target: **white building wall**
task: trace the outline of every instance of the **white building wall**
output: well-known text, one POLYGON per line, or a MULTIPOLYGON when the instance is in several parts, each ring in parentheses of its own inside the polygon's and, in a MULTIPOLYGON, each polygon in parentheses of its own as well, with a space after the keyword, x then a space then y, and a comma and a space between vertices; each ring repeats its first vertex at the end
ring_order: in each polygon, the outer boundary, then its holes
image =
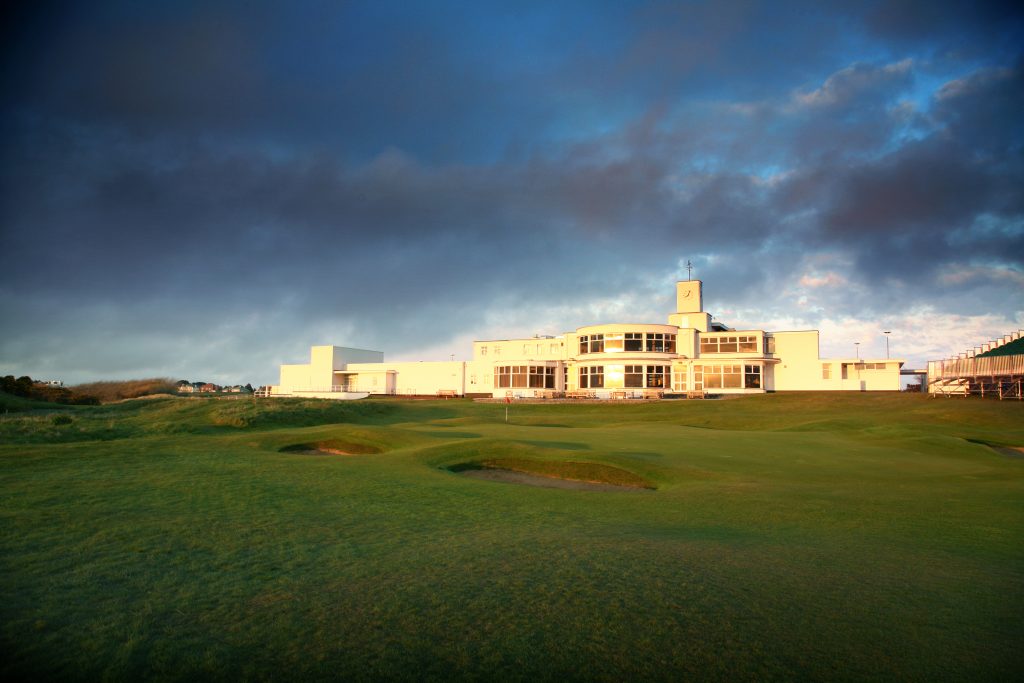
POLYGON ((349 363, 346 371, 357 373, 352 378, 352 389, 356 391, 364 391, 374 394, 393 393, 399 395, 436 395, 438 391, 453 391, 459 395, 465 394, 465 361, 421 361, 415 362, 380 363, 349 363), (393 375, 393 383, 389 384, 386 375, 393 375))

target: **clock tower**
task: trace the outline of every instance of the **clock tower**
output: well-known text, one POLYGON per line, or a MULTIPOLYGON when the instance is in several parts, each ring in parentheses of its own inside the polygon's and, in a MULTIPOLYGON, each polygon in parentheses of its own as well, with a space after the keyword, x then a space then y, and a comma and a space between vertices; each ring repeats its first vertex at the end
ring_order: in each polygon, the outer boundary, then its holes
POLYGON ((677 313, 696 313, 703 312, 702 301, 702 282, 698 280, 677 281, 677 313))
POLYGON ((677 281, 677 312, 669 315, 669 323, 684 329, 693 329, 707 333, 710 326, 710 315, 703 311, 702 290, 702 282, 698 280, 677 281))

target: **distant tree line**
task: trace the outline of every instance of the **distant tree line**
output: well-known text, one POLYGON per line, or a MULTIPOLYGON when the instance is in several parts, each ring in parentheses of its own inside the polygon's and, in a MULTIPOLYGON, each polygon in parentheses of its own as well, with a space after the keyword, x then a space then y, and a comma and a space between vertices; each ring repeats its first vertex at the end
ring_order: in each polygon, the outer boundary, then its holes
POLYGON ((100 399, 96 396, 59 386, 54 386, 43 383, 37 383, 28 376, 23 376, 16 378, 11 374, 0 378, 0 391, 7 394, 34 400, 53 403, 72 405, 96 405, 100 404, 100 399))

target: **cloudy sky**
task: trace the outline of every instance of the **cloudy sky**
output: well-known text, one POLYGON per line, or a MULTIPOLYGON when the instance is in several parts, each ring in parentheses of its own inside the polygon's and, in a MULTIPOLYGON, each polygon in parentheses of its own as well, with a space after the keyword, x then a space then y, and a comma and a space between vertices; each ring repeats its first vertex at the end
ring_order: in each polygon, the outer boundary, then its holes
POLYGON ((0 20, 0 373, 78 381, 153 376, 258 384, 276 382, 277 363, 304 361, 311 343, 381 349, 389 360, 467 358, 471 340, 561 333, 585 324, 616 321, 664 322, 688 259, 704 285, 706 309, 733 328, 820 329, 824 356, 885 356, 884 330, 891 330, 892 353, 916 366, 1024 326, 1024 20, 1011 3, 843 2, 348 2, 171 2, 23 3, 0 20))

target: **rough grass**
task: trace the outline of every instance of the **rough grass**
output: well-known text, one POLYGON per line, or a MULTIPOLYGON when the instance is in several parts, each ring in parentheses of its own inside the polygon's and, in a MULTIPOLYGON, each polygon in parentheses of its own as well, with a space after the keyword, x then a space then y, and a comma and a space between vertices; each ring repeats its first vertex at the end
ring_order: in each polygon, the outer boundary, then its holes
POLYGON ((985 444, 1024 445, 1024 405, 899 395, 825 394, 633 405, 513 405, 506 425, 503 405, 441 402, 162 399, 5 416, 0 422, 0 673, 9 679, 336 680, 340 678, 646 680, 1013 680, 1024 666, 1019 640, 1024 617, 1024 459, 1006 457, 985 444), (658 488, 641 496, 488 484, 445 472, 451 464, 488 460, 545 463, 556 470, 587 462, 632 473, 658 488), (378 458, 297 457, 282 447, 330 442, 372 445, 384 451, 378 458), (69 414, 72 424, 53 425, 56 414, 69 414))
POLYGON ((148 378, 146 379, 106 381, 100 381, 75 385, 69 388, 74 394, 94 396, 104 403, 160 394, 177 394, 177 381, 170 378, 148 378))

